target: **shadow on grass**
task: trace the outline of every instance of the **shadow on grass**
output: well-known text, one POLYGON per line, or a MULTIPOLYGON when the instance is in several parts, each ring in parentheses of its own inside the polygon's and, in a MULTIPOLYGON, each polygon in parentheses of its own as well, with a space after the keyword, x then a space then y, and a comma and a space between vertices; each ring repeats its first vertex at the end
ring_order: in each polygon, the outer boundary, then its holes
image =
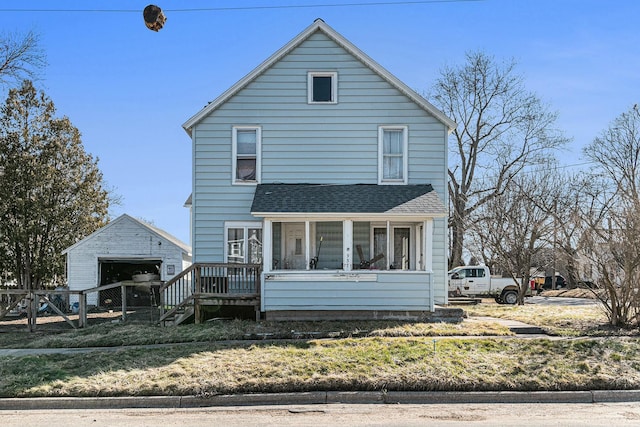
MULTIPOLYGON (((0 365, 0 395, 4 397, 73 395, 84 396, 108 396, 131 395, 131 391, 121 392, 119 376, 129 377, 139 370, 141 378, 148 376, 144 372, 164 370, 176 364, 181 365, 185 359, 199 359, 203 353, 218 355, 235 351, 241 360, 267 349, 269 354, 281 352, 285 353, 307 350, 319 339, 345 342, 350 339, 395 337, 422 338, 431 346, 433 337, 464 335, 462 328, 469 328, 462 324, 419 323, 400 321, 257 322, 234 320, 218 320, 199 325, 184 325, 165 328, 132 322, 99 324, 91 327, 53 335, 41 332, 33 333, 25 332, 0 334, 0 338, 13 337, 14 346, 3 340, 2 347, 39 348, 111 347, 110 351, 93 351, 82 354, 52 354, 2 358, 0 365), (126 346, 168 344, 159 348, 138 348, 126 346), (80 385, 68 387, 70 381, 80 385), (119 373, 110 378, 111 371, 119 373)), ((163 390, 161 386, 147 385, 141 388, 143 394, 183 394, 180 392, 163 390)), ((254 366, 257 371, 247 383, 259 382, 257 377, 279 375, 254 366)), ((290 390, 290 384, 271 385, 271 390, 290 390)), ((210 393, 210 386, 188 390, 194 393, 210 393)), ((244 386, 245 391, 264 391, 259 385, 244 386)), ((188 362, 189 368, 180 367, 178 371, 195 369, 199 362, 188 362)), ((491 331, 482 326, 480 330, 496 336, 502 331, 491 331)), ((359 361, 365 367, 370 359, 359 361)), ((168 371, 167 376, 182 375, 168 371)), ((368 355, 372 359, 378 355, 368 355)), ((203 365, 212 363, 206 360, 203 365)), ((357 369, 355 365, 348 370, 357 369)))
MULTIPOLYGON (((0 397, 79 396, 115 396, 136 395, 138 392, 121 391, 122 377, 137 377, 146 376, 145 372, 153 372, 166 369, 169 377, 176 375, 184 361, 196 358, 203 354, 214 354, 231 350, 256 351, 268 347, 283 347, 303 350, 309 348, 309 341, 298 341, 261 343, 236 341, 221 343, 182 343, 159 348, 129 347, 114 348, 107 351, 91 351, 80 353, 67 353, 32 355, 16 357, 0 357, 0 397), (175 365, 179 367, 173 372, 168 368, 175 365)), ((141 379, 140 383, 142 395, 154 395, 153 390, 141 379)), ((164 390, 161 394, 172 396, 173 392, 164 390)), ((194 371, 199 368, 193 365, 194 371)))
POLYGON ((219 319, 198 325, 184 325, 164 327, 133 321, 122 323, 104 323, 81 329, 56 334, 44 333, 39 328, 36 333, 20 332, 0 334, 5 339, 0 342, 0 348, 64 348, 97 347, 156 344, 188 342, 213 342, 227 340, 303 339, 364 337, 373 336, 401 337, 420 336, 443 336, 476 335, 493 336, 509 334, 509 329, 496 324, 478 324, 470 325, 466 322, 454 323, 432 323, 392 320, 385 321, 357 320, 344 321, 274 322, 263 321, 259 322, 238 320, 219 319))

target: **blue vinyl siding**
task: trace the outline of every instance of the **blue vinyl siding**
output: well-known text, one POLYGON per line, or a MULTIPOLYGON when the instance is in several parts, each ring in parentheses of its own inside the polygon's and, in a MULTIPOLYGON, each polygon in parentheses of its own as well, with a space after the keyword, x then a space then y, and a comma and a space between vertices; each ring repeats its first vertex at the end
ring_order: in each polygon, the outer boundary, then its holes
POLYGON ((359 282, 351 281, 288 281, 268 280, 264 281, 263 294, 263 310, 268 311, 297 310, 391 310, 428 311, 433 309, 430 304, 429 274, 423 272, 401 273, 384 272, 375 274, 377 281, 363 281, 359 282))
MULTIPOLYGON (((192 132, 194 148, 193 207, 193 246, 194 262, 221 262, 223 258, 225 221, 256 221, 250 211, 255 185, 231 185, 232 155, 231 137, 232 126, 243 125, 261 126, 262 131, 262 183, 291 183, 374 184, 378 182, 378 125, 401 125, 409 127, 408 184, 431 183, 446 205, 446 183, 447 127, 321 32, 316 32, 194 126, 192 132), (338 73, 338 103, 329 105, 311 105, 307 103, 307 75, 308 71, 334 71, 338 73)), ((442 303, 446 297, 446 221, 437 219, 434 224, 434 279, 440 283, 435 295, 442 303)))

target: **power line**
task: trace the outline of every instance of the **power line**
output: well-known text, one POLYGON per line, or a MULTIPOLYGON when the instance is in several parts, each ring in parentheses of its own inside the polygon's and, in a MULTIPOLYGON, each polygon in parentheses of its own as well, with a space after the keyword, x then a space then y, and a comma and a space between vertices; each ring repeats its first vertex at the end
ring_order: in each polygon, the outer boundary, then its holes
MULTIPOLYGON (((398 5, 413 5, 443 3, 461 3, 486 1, 484 0, 416 0, 412 1, 398 1, 396 2, 388 1, 353 3, 331 3, 327 4, 291 5, 249 6, 242 7, 238 6, 228 7, 200 8, 169 9, 163 11, 173 13, 196 12, 211 12, 230 11, 253 10, 280 9, 296 9, 307 8, 328 7, 332 8, 345 7, 379 6, 398 5)), ((137 9, 39 9, 14 8, 16 9, 0 9, 1 12, 60 13, 140 13, 141 11, 137 9)))
POLYGON ((549 170, 555 170, 564 169, 582 166, 590 165, 594 165, 595 163, 591 161, 586 161, 586 162, 570 164, 560 165, 560 164, 552 166, 547 167, 546 169, 549 170))
MULTIPOLYGON (((554 164, 556 165, 548 164, 545 165, 541 164, 535 164, 531 165, 535 169, 525 169, 517 173, 524 175, 528 175, 533 174, 544 171, 557 171, 563 169, 567 169, 577 167, 592 165, 598 165, 594 162, 590 161, 585 161, 585 162, 569 164, 561 165, 563 164, 554 164)), ((499 177, 495 174, 489 174, 487 175, 479 175, 478 178, 479 180, 488 179, 494 179, 499 177)))

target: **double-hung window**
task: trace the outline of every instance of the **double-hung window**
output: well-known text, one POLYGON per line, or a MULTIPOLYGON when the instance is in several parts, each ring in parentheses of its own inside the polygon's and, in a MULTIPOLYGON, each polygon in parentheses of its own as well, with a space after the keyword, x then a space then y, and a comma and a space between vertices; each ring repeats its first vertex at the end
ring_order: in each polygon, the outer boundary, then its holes
POLYGON ((379 143, 379 183, 396 184, 407 184, 407 172, 408 128, 405 126, 380 126, 378 135, 379 143))
POLYGON ((226 243, 225 252, 225 257, 228 263, 241 263, 262 264, 262 224, 249 222, 230 222, 225 225, 225 237, 226 243))
POLYGON ((308 104, 337 104, 337 72, 308 72, 308 104))
POLYGON ((233 157, 233 183, 256 183, 260 181, 260 169, 261 137, 261 128, 254 126, 234 126, 232 133, 233 157))

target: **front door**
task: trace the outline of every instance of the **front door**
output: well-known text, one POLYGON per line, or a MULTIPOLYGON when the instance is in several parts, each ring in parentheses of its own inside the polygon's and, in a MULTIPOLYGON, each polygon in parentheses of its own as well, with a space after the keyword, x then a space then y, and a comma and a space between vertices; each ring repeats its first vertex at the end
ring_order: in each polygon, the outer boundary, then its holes
POLYGON ((305 250, 306 246, 305 237, 305 223, 284 223, 284 235, 285 235, 283 252, 284 254, 284 269, 305 270, 306 268, 306 259, 305 250))

